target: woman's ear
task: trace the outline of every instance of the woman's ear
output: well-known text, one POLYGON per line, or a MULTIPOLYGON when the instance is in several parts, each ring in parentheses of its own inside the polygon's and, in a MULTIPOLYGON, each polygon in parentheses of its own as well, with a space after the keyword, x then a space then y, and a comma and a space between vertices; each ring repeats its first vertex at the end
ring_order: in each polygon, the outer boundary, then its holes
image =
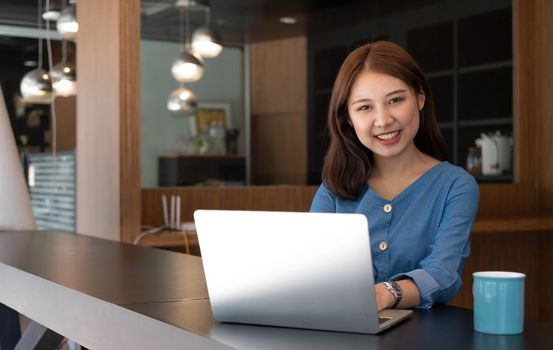
POLYGON ((418 99, 418 104, 419 110, 422 110, 424 108, 425 100, 425 96, 422 92, 417 95, 418 99))

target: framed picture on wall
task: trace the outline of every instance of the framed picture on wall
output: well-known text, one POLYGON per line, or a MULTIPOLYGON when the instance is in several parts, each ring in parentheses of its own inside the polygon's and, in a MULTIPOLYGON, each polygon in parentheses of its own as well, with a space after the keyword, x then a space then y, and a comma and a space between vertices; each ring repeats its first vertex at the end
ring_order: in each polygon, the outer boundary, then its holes
POLYGON ((229 103, 200 103, 198 106, 196 119, 197 125, 197 129, 198 133, 203 134, 207 133, 210 124, 215 121, 216 122, 223 126, 224 129, 232 128, 231 108, 229 103))

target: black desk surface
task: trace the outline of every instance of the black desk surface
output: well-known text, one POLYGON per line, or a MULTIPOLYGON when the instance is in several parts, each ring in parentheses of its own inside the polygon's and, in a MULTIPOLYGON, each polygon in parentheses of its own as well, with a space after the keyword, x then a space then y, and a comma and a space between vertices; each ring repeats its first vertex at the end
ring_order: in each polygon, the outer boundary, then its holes
POLYGON ((136 246, 78 235, 55 232, 0 232, 0 301, 59 333, 63 334, 90 348, 137 349, 226 349, 230 347, 238 349, 485 349, 553 349, 553 325, 527 323, 523 334, 508 336, 485 335, 473 331, 472 311, 449 306, 437 306, 430 310, 416 310, 411 318, 378 336, 217 323, 212 319, 200 258, 177 253, 136 246))

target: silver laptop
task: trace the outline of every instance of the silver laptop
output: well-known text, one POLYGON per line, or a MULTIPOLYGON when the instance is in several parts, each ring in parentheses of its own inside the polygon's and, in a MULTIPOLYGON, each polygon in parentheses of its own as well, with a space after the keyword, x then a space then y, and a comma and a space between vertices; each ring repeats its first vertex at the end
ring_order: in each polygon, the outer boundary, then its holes
POLYGON ((373 334, 377 333, 408 317, 412 312, 408 310, 383 310, 377 314, 374 290, 372 264, 369 239, 368 225, 365 215, 355 214, 207 210, 206 210, 196 210, 194 215, 210 301, 214 318, 218 321, 373 334))

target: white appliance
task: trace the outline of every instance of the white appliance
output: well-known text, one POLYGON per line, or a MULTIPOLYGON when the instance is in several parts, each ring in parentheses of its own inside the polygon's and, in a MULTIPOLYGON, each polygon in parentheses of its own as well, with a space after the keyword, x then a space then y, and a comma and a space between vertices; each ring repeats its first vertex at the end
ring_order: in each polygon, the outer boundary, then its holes
POLYGON ((492 136, 497 146, 498 152, 498 161, 500 170, 504 173, 510 172, 512 168, 512 136, 503 135, 498 131, 492 136))
POLYGON ((482 171, 483 175, 498 175, 504 173, 510 172, 512 167, 512 137, 506 135, 502 135, 498 130, 493 134, 481 133, 481 138, 476 139, 475 144, 482 149, 482 171))

